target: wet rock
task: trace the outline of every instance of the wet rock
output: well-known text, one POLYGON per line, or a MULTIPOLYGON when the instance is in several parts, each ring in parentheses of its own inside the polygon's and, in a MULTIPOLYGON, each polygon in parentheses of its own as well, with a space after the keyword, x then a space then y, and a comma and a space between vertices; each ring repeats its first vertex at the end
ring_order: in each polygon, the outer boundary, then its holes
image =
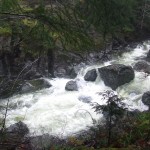
POLYGON ((131 42, 129 46, 131 47, 129 48, 135 49, 139 43, 137 42, 133 42, 132 43, 131 42))
POLYGON ((29 61, 25 62, 24 66, 22 66, 23 70, 23 77, 21 77, 25 80, 29 80, 36 79, 43 77, 37 70, 36 63, 32 63, 34 62, 27 60, 29 61))
POLYGON ((67 83, 65 87, 65 90, 68 91, 78 91, 78 87, 76 81, 71 81, 67 82, 67 83))
POLYGON ((150 91, 148 91, 144 93, 142 97, 142 102, 146 105, 150 107, 150 91))
POLYGON ((73 66, 69 66, 66 64, 65 66, 65 64, 62 66, 57 67, 55 71, 55 75, 56 77, 65 78, 67 77, 68 78, 74 79, 77 75, 77 74, 74 67, 73 66))
POLYGON ((92 99, 90 96, 79 96, 78 99, 83 102, 86 103, 90 103, 92 99))
POLYGON ((21 93, 25 93, 30 92, 34 90, 34 88, 31 84, 27 82, 28 83, 24 83, 26 84, 22 85, 21 89, 21 93))
POLYGON ((65 139, 61 139, 56 136, 53 136, 48 134, 44 134, 40 136, 31 137, 30 140, 32 146, 32 150, 43 150, 43 148, 52 147, 55 145, 59 145, 61 147, 62 144, 63 146, 66 141, 65 139))
POLYGON ((1 80, 0 87, 0 98, 2 99, 7 98, 13 95, 14 94, 19 92, 20 90, 20 88, 23 83, 23 81, 21 80, 11 80, 7 78, 5 78, 1 80))
POLYGON ((100 52, 93 52, 88 55, 87 56, 87 60, 86 60, 88 64, 93 64, 97 62, 99 62, 99 61, 103 55, 103 53, 102 52, 98 53, 100 52))
POLYGON ((148 52, 146 60, 150 62, 150 49, 149 52, 148 52))
POLYGON ((29 70, 28 72, 24 74, 23 78, 26 80, 38 79, 39 78, 44 77, 42 75, 35 70, 29 70))
POLYGON ((76 68, 74 67, 78 66, 76 65, 83 61, 82 55, 81 57, 80 54, 76 54, 68 52, 69 53, 59 52, 60 53, 56 54, 56 60, 54 70, 55 68, 55 76, 60 77, 67 78, 65 77, 69 78, 74 79, 77 75, 78 72, 76 72, 76 68))
POLYGON ((47 80, 43 79, 34 79, 36 80, 32 80, 28 81, 30 85, 31 84, 33 87, 33 89, 34 91, 39 90, 45 88, 50 88, 52 86, 47 80))
POLYGON ((52 86, 49 82, 44 79, 39 79, 29 80, 25 82, 26 81, 20 80, 9 80, 5 79, 1 81, 0 88, 0 98, 2 99, 7 98, 15 94, 22 93, 20 94, 31 92, 45 88, 50 88, 52 86))
POLYGON ((82 69, 86 68, 86 64, 82 62, 83 63, 76 64, 74 65, 74 69, 76 73, 80 72, 81 68, 84 68, 82 69))
POLYGON ((55 75, 56 77, 65 78, 67 77, 68 78, 74 79, 77 75, 77 74, 74 67, 73 66, 69 66, 66 65, 59 67, 55 70, 55 75))
POLYGON ((8 132, 6 133, 11 133, 18 134, 23 136, 29 133, 29 129, 28 129, 27 125, 20 121, 21 122, 16 123, 12 125, 9 126, 11 127, 8 127, 6 131, 8 132))
POLYGON ((64 67, 58 67, 55 71, 55 75, 56 77, 60 77, 61 78, 66 76, 66 69, 65 71, 64 67))
POLYGON ((137 71, 140 71, 150 74, 150 64, 145 61, 140 61, 136 63, 133 68, 137 71))
POLYGON ((96 69, 93 69, 89 71, 85 74, 84 79, 86 81, 95 81, 97 77, 96 69))
POLYGON ((76 72, 74 67, 68 67, 67 73, 68 71, 68 75, 71 79, 75 79, 77 76, 77 72, 76 72))
POLYGON ((12 125, 2 132, 3 131, 0 131, 0 135, 4 136, 2 137, 4 138, 0 138, 0 149, 5 150, 13 150, 18 149, 16 148, 20 145, 26 145, 24 144, 28 145, 28 150, 30 150, 29 148, 29 144, 28 144, 29 142, 27 138, 24 137, 29 133, 29 129, 28 129, 27 125, 20 121, 21 122, 16 123, 12 125))
POLYGON ((133 80, 135 75, 134 72, 134 71, 131 66, 127 66, 120 64, 113 64, 115 65, 111 65, 104 67, 98 69, 98 70, 103 81, 104 81, 105 85, 110 87, 114 90, 115 90, 120 86, 126 83, 128 83, 132 80, 133 80))

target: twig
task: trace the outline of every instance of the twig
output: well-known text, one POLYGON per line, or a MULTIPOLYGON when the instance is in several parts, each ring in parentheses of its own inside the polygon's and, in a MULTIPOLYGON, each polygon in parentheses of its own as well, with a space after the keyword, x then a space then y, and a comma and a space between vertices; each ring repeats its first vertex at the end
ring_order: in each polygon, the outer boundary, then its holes
MULTIPOLYGON (((5 130, 6 122, 7 116, 9 105, 10 99, 8 98, 6 106, 6 110, 4 116, 4 118, 2 128, 2 134, 5 130)), ((25 66, 18 75, 15 81, 14 82, 14 83, 10 91, 11 94, 13 90, 15 85, 23 71, 29 66, 31 66, 36 62, 37 62, 39 58, 36 59, 36 60, 29 65, 25 66)))

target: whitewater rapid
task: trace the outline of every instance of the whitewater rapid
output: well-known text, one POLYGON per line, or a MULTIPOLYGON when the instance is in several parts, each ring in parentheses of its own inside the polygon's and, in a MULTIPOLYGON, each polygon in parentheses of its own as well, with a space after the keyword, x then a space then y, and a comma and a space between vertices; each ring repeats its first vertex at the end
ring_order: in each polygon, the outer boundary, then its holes
MULTIPOLYGON (((41 135, 47 133, 58 136, 62 137, 74 134, 88 128, 88 126, 93 125, 93 119, 98 120, 102 118, 102 115, 97 115, 92 108, 92 106, 88 103, 83 102, 78 99, 81 97, 85 97, 89 98, 92 102, 96 102, 102 105, 107 103, 99 93, 111 89, 105 85, 98 75, 96 82, 88 82, 84 81, 84 76, 87 71, 94 68, 98 69, 97 68, 111 64, 118 63, 132 66, 139 60, 145 58, 150 48, 150 41, 147 41, 140 45, 139 45, 133 50, 129 52, 125 53, 120 57, 114 59, 108 62, 101 64, 97 64, 93 66, 89 66, 82 68, 75 80, 77 81, 78 86, 79 90, 73 92, 65 91, 65 85, 70 79, 59 78, 51 79, 45 79, 53 85, 50 88, 41 90, 28 94, 16 95, 10 98, 9 109, 7 118, 6 122, 8 126, 22 120, 26 124, 27 124, 30 130, 30 135, 41 135)), ((116 91, 119 97, 123 97, 124 101, 130 110, 134 110, 137 109, 141 111, 147 110, 149 108, 143 104, 141 100, 142 94, 150 89, 150 76, 143 72, 135 72, 135 79, 129 83, 119 87, 116 91)), ((2 101, 0 105, 4 105, 6 101, 2 101)))

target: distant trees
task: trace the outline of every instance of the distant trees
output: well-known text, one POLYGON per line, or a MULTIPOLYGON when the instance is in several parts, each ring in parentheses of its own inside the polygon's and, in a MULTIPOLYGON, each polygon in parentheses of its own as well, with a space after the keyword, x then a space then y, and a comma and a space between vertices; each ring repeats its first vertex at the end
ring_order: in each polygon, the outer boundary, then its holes
POLYGON ((136 2, 137 6, 136 4, 137 9, 135 10, 137 10, 136 14, 137 14, 138 25, 140 26, 140 29, 143 29, 143 27, 146 28, 144 27, 149 28, 150 26, 150 0, 137 0, 137 4, 136 2))
POLYGON ((85 0, 80 2, 78 3, 80 3, 81 17, 85 19, 88 23, 93 25, 96 29, 97 31, 101 33, 104 39, 105 40, 106 40, 106 36, 112 36, 112 37, 116 36, 122 32, 124 31, 131 30, 132 30, 132 24, 135 2, 134 0, 122 0, 124 1, 118 0, 85 0))

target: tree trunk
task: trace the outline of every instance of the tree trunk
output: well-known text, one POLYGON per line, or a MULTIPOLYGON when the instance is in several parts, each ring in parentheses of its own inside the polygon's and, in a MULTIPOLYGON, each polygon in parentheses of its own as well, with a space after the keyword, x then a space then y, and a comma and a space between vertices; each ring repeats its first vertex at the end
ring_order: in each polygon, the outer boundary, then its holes
POLYGON ((12 33, 10 45, 10 49, 11 51, 7 54, 8 62, 8 63, 10 67, 10 73, 12 74, 16 73, 14 71, 15 64, 16 66, 15 62, 15 58, 18 58, 20 56, 21 52, 20 48, 20 44, 22 40, 19 36, 20 35, 16 32, 16 28, 14 27, 12 27, 13 31, 12 33))
POLYGON ((140 27, 142 31, 143 28, 144 21, 145 17, 146 9, 147 0, 144 0, 143 4, 144 3, 143 5, 142 12, 141 24, 140 27))
POLYGON ((5 53, 3 53, 1 59, 2 57, 2 63, 3 73, 6 77, 8 74, 8 70, 6 58, 5 53))
POLYGON ((48 49, 47 55, 48 61, 48 72, 52 78, 53 76, 54 78, 54 54, 53 49, 48 49))

